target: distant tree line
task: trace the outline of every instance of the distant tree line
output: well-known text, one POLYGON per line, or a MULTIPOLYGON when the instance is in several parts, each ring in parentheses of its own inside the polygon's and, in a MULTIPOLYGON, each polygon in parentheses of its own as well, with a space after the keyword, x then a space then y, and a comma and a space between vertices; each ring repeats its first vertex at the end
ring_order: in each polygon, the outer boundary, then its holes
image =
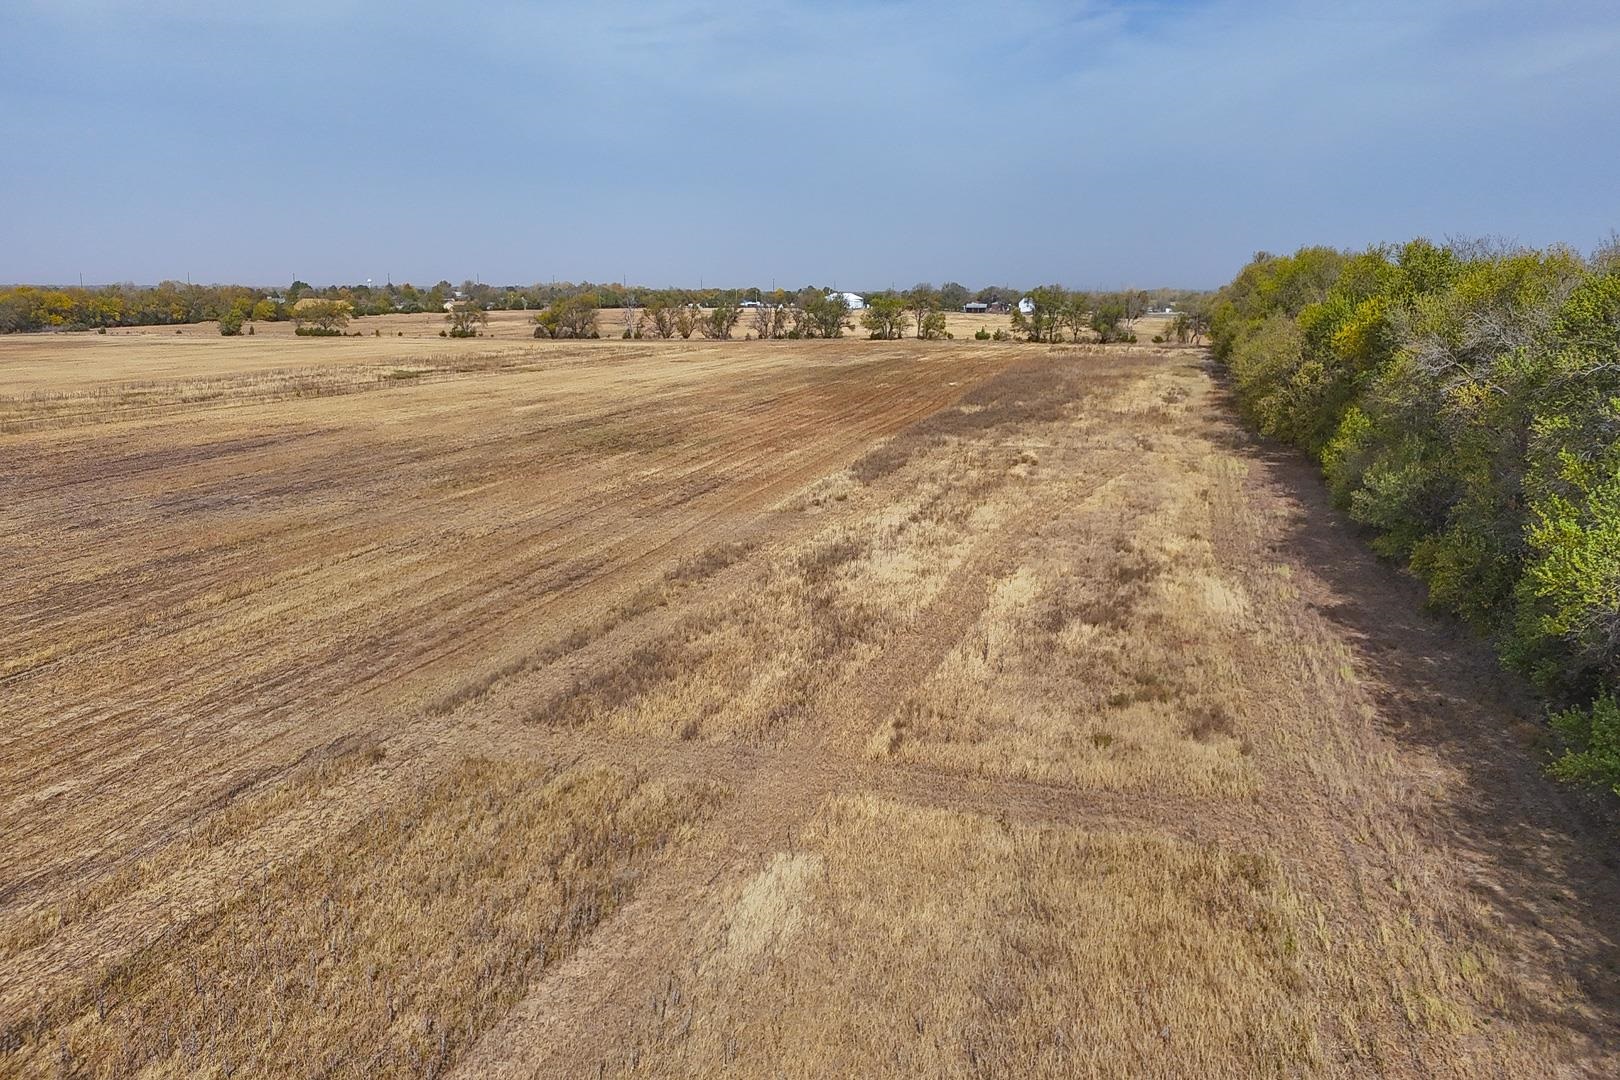
POLYGON ((1553 724, 1564 743, 1553 773, 1620 793, 1620 305, 1620 243, 1612 242, 1588 257, 1563 247, 1535 250, 1495 243, 1419 241, 1353 253, 1307 247, 1290 256, 1258 255, 1219 295, 1212 314, 1215 355, 1230 368, 1243 414, 1261 431, 1301 447, 1321 461, 1332 496, 1352 517, 1376 530, 1376 549, 1401 562, 1427 584, 1432 604, 1462 617, 1493 641, 1507 664, 1531 677, 1553 699, 1553 724))
POLYGON ((237 333, 244 322, 290 320, 299 301, 310 299, 344 304, 350 315, 373 315, 409 311, 439 311, 455 293, 446 281, 424 292, 407 285, 382 287, 346 286, 318 289, 299 281, 284 289, 189 284, 169 281, 153 286, 115 285, 95 288, 20 286, 0 288, 0 333, 56 329, 91 330, 115 327, 172 325, 218 320, 237 333))
MULTIPOLYGON (((825 309, 830 286, 807 286, 794 291, 751 288, 654 289, 618 284, 557 282, 522 286, 441 281, 425 288, 410 284, 314 286, 299 280, 284 288, 189 284, 167 280, 155 286, 115 285, 94 288, 27 286, 0 288, 0 333, 45 330, 92 330, 119 327, 172 325, 219 320, 225 334, 241 333, 245 323, 290 320, 299 301, 316 300, 344 304, 351 317, 404 313, 439 313, 449 310, 527 310, 543 314, 561 302, 587 300, 595 309, 662 308, 673 321, 683 307, 705 311, 738 309, 744 332, 760 338, 838 336, 855 325, 825 309), (760 324, 760 308, 770 309, 769 322, 760 324)), ((974 290, 950 281, 939 288, 923 283, 908 291, 874 290, 864 295, 877 301, 883 325, 873 328, 864 314, 860 325, 874 336, 944 337, 944 313, 974 301, 1013 308, 1027 293, 1011 286, 993 285, 974 290)), ((1164 290, 1109 296, 1149 298, 1162 305, 1198 295, 1164 290)), ((566 337, 576 329, 564 322, 556 325, 566 337)), ((694 320, 686 335, 704 329, 694 320)))

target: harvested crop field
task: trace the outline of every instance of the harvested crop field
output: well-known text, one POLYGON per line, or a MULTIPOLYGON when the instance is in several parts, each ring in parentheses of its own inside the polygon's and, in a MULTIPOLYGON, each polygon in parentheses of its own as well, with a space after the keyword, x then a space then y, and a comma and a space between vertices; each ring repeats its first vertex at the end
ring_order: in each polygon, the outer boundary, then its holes
POLYGON ((0 341, 0 978, 0 1076, 1611 1076, 1620 1073, 1620 877, 1587 809, 1541 777, 1536 706, 1475 641, 1421 610, 1422 597, 1341 522, 1305 463, 1243 435, 1201 350, 954 342, 554 342, 402 338, 321 339, 21 335, 0 341))

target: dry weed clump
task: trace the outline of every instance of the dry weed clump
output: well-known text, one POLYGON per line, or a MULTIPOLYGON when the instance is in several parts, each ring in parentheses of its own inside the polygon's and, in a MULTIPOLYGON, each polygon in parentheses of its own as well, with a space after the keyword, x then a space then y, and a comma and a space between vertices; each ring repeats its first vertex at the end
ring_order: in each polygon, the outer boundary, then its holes
POLYGON ((690 973, 675 973, 668 988, 684 1004, 652 1001, 632 1047, 606 1065, 624 1076, 961 1077, 1005 1076, 1286 1077, 1321 1066, 1315 1007, 1304 990, 1298 905, 1271 858, 1140 835, 1028 826, 857 796, 836 798, 806 834, 806 851, 776 854, 717 917, 690 973))
POLYGON ((10 1036, 15 1067, 24 1074, 116 1075, 218 1075, 434 1076, 510 1006, 542 971, 556 962, 633 892, 640 871, 661 848, 686 838, 721 795, 712 785, 655 782, 606 768, 555 769, 530 763, 468 761, 405 803, 381 809, 292 864, 269 872, 239 899, 95 977, 76 1001, 59 1003, 10 1036))

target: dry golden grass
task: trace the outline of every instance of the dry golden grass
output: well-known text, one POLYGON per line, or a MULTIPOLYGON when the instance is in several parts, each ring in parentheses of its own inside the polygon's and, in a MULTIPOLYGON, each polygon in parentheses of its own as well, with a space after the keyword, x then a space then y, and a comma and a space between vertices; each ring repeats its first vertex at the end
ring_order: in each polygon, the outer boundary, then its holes
POLYGON ((970 343, 445 342, 420 338, 0 340, 7 518, 0 666, 0 1075, 683 1075, 1608 1076, 1620 1070, 1620 959, 1605 927, 1620 891, 1566 798, 1546 786, 1513 735, 1527 708, 1478 648, 1417 615, 1418 603, 1321 505, 1313 476, 1239 434, 1195 351, 970 343))
POLYGON ((897 713, 873 733, 867 749, 874 757, 939 766, 966 773, 1068 783, 1084 787, 1240 795, 1252 792, 1255 780, 1248 758, 1252 738, 1233 690, 1249 666, 1243 587, 1215 570, 1193 495, 1196 473, 1093 486, 1095 474, 1047 465, 1031 494, 1054 511, 1058 528, 1035 526, 1013 574, 1001 580, 976 625, 897 713))
POLYGON ((839 521, 816 529, 795 547, 775 553, 770 568, 752 584, 698 607, 670 633, 590 673, 531 710, 532 722, 568 727, 600 726, 622 734, 681 738, 779 740, 803 729, 805 717, 826 706, 828 696, 861 680, 861 670, 882 662, 887 646, 936 601, 969 552, 973 536, 1004 531, 1006 518, 1027 494, 1027 461, 990 434, 1062 416, 1062 403, 1042 395, 1047 383, 1027 370, 1017 369, 991 380, 968 396, 963 406, 932 418, 859 459, 844 472, 823 480, 791 504, 813 521, 827 499, 860 516, 858 529, 839 521))
POLYGON ((675 980, 645 1013, 643 1041, 619 1055, 615 1074, 656 1076, 911 1077, 1053 1076, 1230 1077, 1293 1076, 1320 1066, 1315 1003, 1305 991, 1297 907, 1273 859, 1139 835, 1010 824, 979 815, 929 811, 860 796, 833 800, 806 831, 804 849, 775 856, 721 909, 698 947, 702 960, 675 980))
MULTIPOLYGON (((122 416, 115 392, 94 417, 5 435, 6 606, 0 612, 0 676, 9 680, 0 705, 0 793, 20 814, 0 854, 5 881, 67 884, 175 829, 248 778, 286 765, 314 747, 498 681, 502 672, 569 643, 604 611, 629 603, 686 559, 771 526, 759 516, 775 502, 860 453, 872 440, 930 413, 1008 361, 1001 353, 831 344, 758 354, 742 346, 620 350, 616 346, 534 347, 523 361, 397 384, 373 380, 363 392, 264 400, 248 385, 237 398, 122 416), (633 425, 636 446, 580 446, 578 435, 597 425, 633 425)), ((100 385, 117 388, 125 371, 143 367, 148 346, 135 340, 128 368, 118 367, 119 338, 105 348, 100 385)), ((224 341, 192 346, 207 363, 234 363, 224 341)))
POLYGON ((269 784, 225 796, 217 810, 204 816, 186 835, 146 856, 125 861, 113 872, 67 895, 24 910, 23 917, 9 925, 0 940, 0 963, 5 961, 95 915, 108 906, 149 890, 158 890, 212 851, 241 838, 295 806, 313 799, 325 788, 357 770, 375 765, 384 755, 375 739, 343 738, 317 752, 269 784))
POLYGON ((599 767, 558 772, 548 767, 468 761, 403 805, 383 807, 295 862, 249 882, 239 897, 141 955, 111 966, 82 986, 76 998, 47 1004, 31 1022, 10 1033, 13 1065, 26 1072, 57 1069, 100 1076, 143 1074, 433 1076, 632 893, 646 862, 665 846, 689 836, 703 813, 721 796, 712 787, 648 781, 599 767))

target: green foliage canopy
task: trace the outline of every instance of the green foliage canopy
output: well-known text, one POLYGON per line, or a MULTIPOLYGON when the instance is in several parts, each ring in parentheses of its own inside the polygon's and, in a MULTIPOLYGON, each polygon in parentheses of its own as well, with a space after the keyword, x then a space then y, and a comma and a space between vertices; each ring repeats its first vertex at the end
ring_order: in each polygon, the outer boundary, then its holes
POLYGON ((1431 603, 1463 618, 1493 640, 1508 663, 1534 678, 1564 708, 1554 720, 1568 747, 1557 774, 1609 786, 1620 776, 1620 729, 1613 697, 1620 684, 1620 267, 1556 247, 1541 251, 1480 245, 1440 245, 1418 240, 1353 254, 1308 247, 1290 256, 1257 255, 1217 297, 1210 316, 1215 353, 1231 370, 1241 411, 1256 428, 1319 457, 1334 500, 1376 531, 1377 550, 1404 563, 1428 586, 1431 603))

